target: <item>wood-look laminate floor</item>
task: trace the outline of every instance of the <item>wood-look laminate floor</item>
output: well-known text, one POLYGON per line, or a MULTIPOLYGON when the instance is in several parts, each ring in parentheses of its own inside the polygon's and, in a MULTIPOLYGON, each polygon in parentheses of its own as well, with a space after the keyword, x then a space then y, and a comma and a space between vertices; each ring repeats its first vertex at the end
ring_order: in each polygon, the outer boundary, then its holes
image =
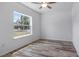
POLYGON ((32 44, 29 45, 24 48, 21 49, 16 52, 14 52, 14 53, 9 56, 12 57, 10 56, 14 57, 77 57, 77 54, 74 48, 72 43, 71 42, 63 41, 57 41, 51 40, 53 41, 49 40, 39 39, 41 40, 37 40, 37 41, 32 43, 32 44))

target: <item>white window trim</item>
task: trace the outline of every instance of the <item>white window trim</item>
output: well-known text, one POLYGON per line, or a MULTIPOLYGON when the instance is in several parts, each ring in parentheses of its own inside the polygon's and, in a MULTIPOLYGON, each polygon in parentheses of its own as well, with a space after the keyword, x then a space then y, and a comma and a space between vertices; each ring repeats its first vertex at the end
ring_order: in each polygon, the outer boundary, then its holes
POLYGON ((31 36, 33 34, 25 34, 27 35, 22 35, 13 37, 13 39, 17 39, 22 38, 27 36, 31 36))

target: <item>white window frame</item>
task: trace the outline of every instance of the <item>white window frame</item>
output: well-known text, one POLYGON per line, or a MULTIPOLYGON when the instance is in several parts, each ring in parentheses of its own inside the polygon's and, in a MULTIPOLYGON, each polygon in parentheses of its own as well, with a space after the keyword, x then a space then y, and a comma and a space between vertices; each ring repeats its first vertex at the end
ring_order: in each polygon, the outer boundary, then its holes
POLYGON ((30 18, 30 23, 31 29, 29 30, 31 30, 30 34, 21 35, 13 37, 13 39, 23 38, 24 37, 33 35, 32 34, 32 16, 26 15, 22 13, 15 11, 12 12, 17 12, 18 13, 26 16, 30 18))

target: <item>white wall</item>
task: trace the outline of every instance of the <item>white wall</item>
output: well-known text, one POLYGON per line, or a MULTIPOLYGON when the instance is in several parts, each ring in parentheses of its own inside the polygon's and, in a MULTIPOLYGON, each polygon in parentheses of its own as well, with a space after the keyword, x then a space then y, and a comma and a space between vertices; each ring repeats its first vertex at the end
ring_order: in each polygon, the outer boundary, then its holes
POLYGON ((36 40, 39 39, 40 33, 40 14, 39 14, 36 12, 23 5, 19 3, 0 3, 0 55, 2 55, 13 50, 18 48, 24 45, 36 40), (22 38, 17 39, 13 39, 13 35, 14 37, 13 32, 13 19, 12 21, 13 17, 12 13, 14 10, 22 13, 27 15, 32 16, 33 26, 33 35, 22 38))
POLYGON ((62 2, 60 3, 56 3, 56 5, 54 6, 52 11, 44 14, 42 15, 41 24, 41 39, 47 39, 58 40, 71 41, 72 37, 72 18, 71 14, 72 6, 73 3, 68 3, 70 2, 66 3, 68 2, 62 2))
POLYGON ((73 28, 72 26, 73 37, 72 35, 73 39, 74 40, 72 40, 76 50, 79 57, 79 2, 75 2, 77 3, 74 3, 72 10, 72 17, 73 23, 72 21, 73 28))

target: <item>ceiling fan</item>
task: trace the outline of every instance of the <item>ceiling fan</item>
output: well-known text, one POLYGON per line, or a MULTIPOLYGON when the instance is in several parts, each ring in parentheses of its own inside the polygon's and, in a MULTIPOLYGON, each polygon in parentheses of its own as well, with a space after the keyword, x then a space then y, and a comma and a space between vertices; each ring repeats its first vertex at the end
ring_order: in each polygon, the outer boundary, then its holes
POLYGON ((46 8, 46 7, 50 9, 52 9, 52 7, 48 5, 50 4, 57 3, 55 2, 33 2, 31 3, 37 4, 41 4, 41 7, 40 5, 39 9, 46 8))

